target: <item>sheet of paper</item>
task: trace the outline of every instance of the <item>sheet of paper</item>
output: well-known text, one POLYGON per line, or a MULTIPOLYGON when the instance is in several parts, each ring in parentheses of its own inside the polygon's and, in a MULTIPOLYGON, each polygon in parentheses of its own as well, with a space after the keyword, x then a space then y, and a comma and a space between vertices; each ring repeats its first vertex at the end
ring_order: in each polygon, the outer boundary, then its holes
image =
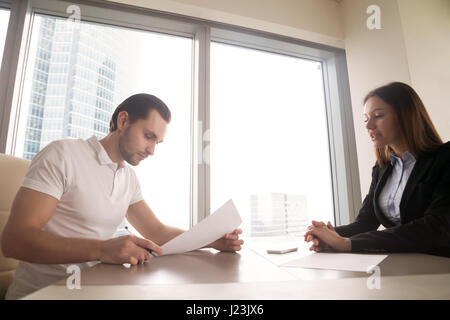
POLYGON ((332 270, 355 271, 366 272, 373 267, 377 265, 387 257, 387 255, 361 254, 341 253, 314 253, 307 256, 282 264, 283 267, 299 267, 304 268, 327 269, 332 270))
POLYGON ((161 247, 163 251, 163 255, 182 253, 198 249, 203 247, 222 237, 227 233, 234 231, 242 222, 242 220, 232 200, 230 200, 208 217, 204 219, 192 228, 168 242, 161 247))

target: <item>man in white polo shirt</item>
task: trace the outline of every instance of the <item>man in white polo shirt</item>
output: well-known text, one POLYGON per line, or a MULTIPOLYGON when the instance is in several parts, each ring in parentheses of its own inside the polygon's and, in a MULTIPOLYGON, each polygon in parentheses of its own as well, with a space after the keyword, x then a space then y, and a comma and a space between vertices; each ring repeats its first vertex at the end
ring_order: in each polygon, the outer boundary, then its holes
MULTIPOLYGON (((68 276, 66 270, 69 265, 77 264, 82 268, 101 262, 116 264, 129 263, 133 265, 149 260, 147 248, 162 254, 160 246, 185 231, 161 223, 143 199, 138 180, 132 168, 124 162, 135 166, 154 152, 156 144, 162 142, 171 116, 169 109, 159 98, 147 94, 137 94, 128 98, 117 107, 110 122, 110 133, 100 141, 94 136, 86 140, 78 139, 66 139, 52 142, 35 156, 12 205, 11 214, 3 232, 2 247, 4 256, 21 260, 6 296, 7 299, 17 299, 68 276), (146 239, 131 235, 111 238, 126 215, 128 220, 146 239)), ((238 229, 211 244, 210 247, 224 251, 239 251, 243 242, 238 238, 242 230, 238 229)))

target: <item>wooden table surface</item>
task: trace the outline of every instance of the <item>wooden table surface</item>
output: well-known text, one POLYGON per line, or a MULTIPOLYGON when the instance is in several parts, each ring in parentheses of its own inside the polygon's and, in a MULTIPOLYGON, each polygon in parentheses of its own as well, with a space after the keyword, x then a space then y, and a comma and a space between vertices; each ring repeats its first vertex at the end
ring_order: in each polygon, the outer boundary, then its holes
POLYGON ((239 253, 227 253, 209 249, 198 250, 182 254, 157 257, 142 265, 131 266, 100 264, 82 271, 81 276, 81 290, 66 288, 66 280, 62 280, 53 285, 42 289, 23 299, 450 299, 450 258, 421 254, 391 254, 379 264, 381 275, 381 289, 369 289, 367 283, 371 274, 364 272, 357 272, 286 267, 279 267, 281 263, 310 253, 303 248, 299 252, 285 255, 269 255, 254 245, 252 249, 245 247, 239 253))

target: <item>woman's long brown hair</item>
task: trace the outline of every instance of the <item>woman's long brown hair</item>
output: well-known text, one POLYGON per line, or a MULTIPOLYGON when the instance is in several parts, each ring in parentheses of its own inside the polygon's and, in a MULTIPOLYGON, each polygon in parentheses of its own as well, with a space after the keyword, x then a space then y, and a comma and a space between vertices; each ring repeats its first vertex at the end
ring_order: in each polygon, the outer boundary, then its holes
MULTIPOLYGON (((432 151, 440 147, 443 143, 432 122, 428 114, 422 101, 416 92, 409 85, 399 82, 393 82, 375 89, 368 93, 364 99, 364 105, 370 97, 376 96, 380 98, 393 108, 397 116, 400 132, 408 148, 408 151, 416 155, 432 151)), ((392 150, 388 145, 380 148, 375 147, 375 153, 378 163, 382 168, 389 160, 389 156, 392 150)))

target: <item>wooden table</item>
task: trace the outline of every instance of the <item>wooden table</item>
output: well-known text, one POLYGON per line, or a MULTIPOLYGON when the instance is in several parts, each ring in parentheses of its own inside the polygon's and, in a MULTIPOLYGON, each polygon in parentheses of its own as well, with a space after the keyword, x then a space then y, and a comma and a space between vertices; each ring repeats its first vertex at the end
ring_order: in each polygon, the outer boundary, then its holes
POLYGON ((100 264, 82 271, 81 276, 81 289, 67 289, 65 279, 25 297, 24 299, 150 299, 154 300, 177 299, 199 299, 203 300, 228 299, 270 300, 275 299, 444 299, 450 299, 450 258, 421 254, 391 254, 379 264, 381 272, 380 289, 369 289, 367 283, 371 274, 359 272, 280 267, 281 263, 309 253, 303 248, 296 253, 277 256, 265 254, 262 249, 255 246, 251 248, 245 247, 239 253, 226 253, 208 249, 199 250, 183 254, 157 257, 142 265, 132 266, 100 264))

